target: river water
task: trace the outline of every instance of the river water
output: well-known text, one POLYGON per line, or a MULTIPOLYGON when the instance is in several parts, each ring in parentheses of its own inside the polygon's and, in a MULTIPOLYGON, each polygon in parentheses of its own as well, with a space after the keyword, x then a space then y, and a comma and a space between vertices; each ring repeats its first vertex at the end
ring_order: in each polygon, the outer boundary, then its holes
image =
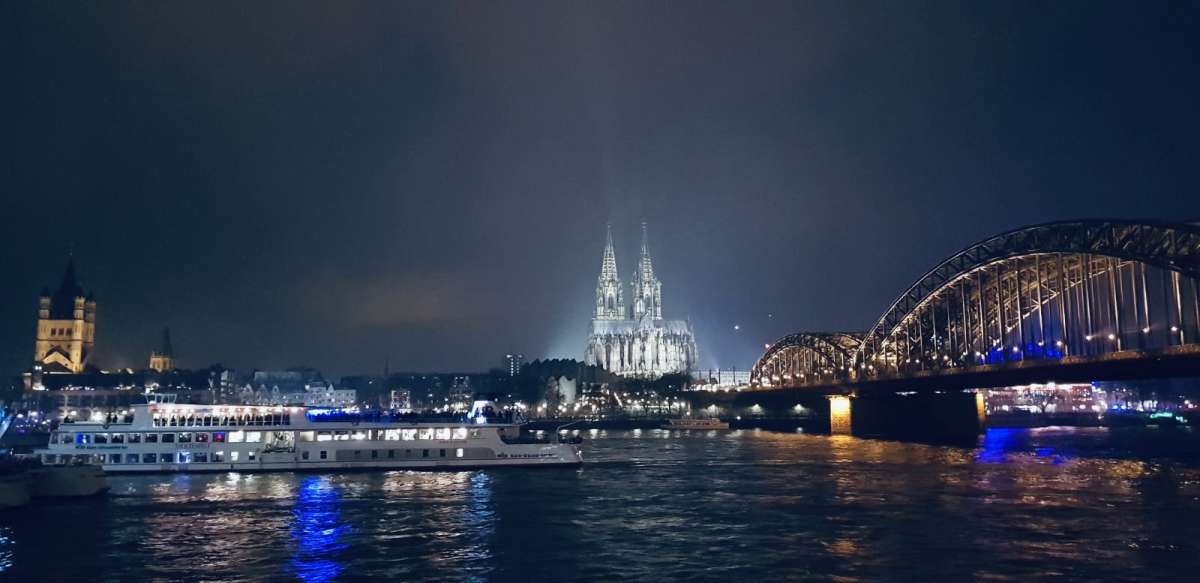
POLYGON ((0 518, 0 578, 13 580, 212 581, 342 581, 373 577, 397 580, 480 581, 605 581, 724 580, 901 581, 1152 580, 1185 581, 1200 578, 1200 436, 1190 430, 1049 428, 1030 430, 990 430, 975 449, 749 430, 705 433, 650 431, 584 432, 587 464, 580 469, 507 469, 461 472, 366 472, 319 474, 222 474, 114 477, 112 496, 11 510, 0 518))

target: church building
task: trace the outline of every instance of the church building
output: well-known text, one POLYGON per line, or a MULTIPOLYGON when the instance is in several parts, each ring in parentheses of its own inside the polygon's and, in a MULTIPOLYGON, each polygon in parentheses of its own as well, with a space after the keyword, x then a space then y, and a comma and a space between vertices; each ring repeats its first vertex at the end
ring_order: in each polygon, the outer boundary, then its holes
POLYGON ((697 361, 697 348, 689 322, 682 320, 663 320, 662 285, 655 275, 648 247, 646 226, 643 222, 640 260, 631 282, 632 318, 627 310, 617 267, 611 227, 608 231, 596 292, 594 313, 585 358, 586 364, 595 365, 615 374, 632 377, 656 378, 666 374, 688 372, 697 361))
POLYGON ((76 279, 73 258, 68 264, 58 289, 52 294, 47 290, 43 290, 39 302, 34 358, 35 367, 40 367, 40 371, 48 373, 82 373, 89 362, 94 348, 96 305, 94 297, 87 295, 76 279))

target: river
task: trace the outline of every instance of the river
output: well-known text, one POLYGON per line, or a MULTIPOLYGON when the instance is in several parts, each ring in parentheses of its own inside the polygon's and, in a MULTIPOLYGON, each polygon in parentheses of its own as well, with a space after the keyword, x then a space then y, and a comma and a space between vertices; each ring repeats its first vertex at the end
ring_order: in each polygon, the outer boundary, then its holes
POLYGON ((339 581, 366 578, 448 581, 895 581, 1192 580, 1200 573, 1200 436, 1189 429, 1045 428, 989 431, 974 449, 752 430, 726 432, 584 431, 586 465, 578 469, 504 469, 458 472, 375 472, 116 476, 110 496, 9 510, 0 520, 0 578, 18 580, 223 581, 339 581))

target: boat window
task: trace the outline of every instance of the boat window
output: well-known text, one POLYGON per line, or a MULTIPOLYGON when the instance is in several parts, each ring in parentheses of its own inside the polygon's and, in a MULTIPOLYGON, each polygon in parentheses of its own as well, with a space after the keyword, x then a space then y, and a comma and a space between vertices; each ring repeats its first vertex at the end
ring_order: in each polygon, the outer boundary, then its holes
POLYGON ((164 433, 160 435, 160 439, 162 443, 173 443, 175 438, 175 433, 164 433))
POLYGON ((334 440, 337 441, 349 440, 350 436, 348 431, 339 430, 334 432, 334 440))
POLYGON ((405 449, 405 456, 406 458, 411 457, 411 450, 409 449, 405 449))
POLYGON ((442 457, 446 457, 446 450, 444 449, 440 449, 439 452, 439 456, 442 457))
POLYGON ((160 453, 159 456, 159 463, 167 464, 172 463, 173 458, 173 454, 167 453, 160 453))
POLYGON ((388 450, 388 453, 387 457, 390 458, 394 458, 395 456, 395 450, 388 450))
POLYGON ((230 461, 233 462, 238 462, 239 455, 239 451, 231 451, 230 454, 230 461))
POLYGON ((212 432, 212 443, 224 443, 226 440, 226 432, 212 432))
POLYGON ((415 440, 417 435, 417 429, 401 429, 401 439, 408 441, 415 440))
POLYGON ((156 454, 150 453, 142 454, 142 463, 156 463, 156 454))
POLYGON ((209 440, 209 433, 200 432, 195 434, 195 441, 199 443, 207 443, 209 440))
POLYGON ((447 427, 445 428, 437 428, 435 431, 435 438, 438 440, 449 440, 451 435, 451 429, 447 427))
POLYGON ((212 425, 212 421, 213 421, 212 417, 209 415, 205 415, 203 418, 203 426, 207 427, 212 425))
POLYGON ((357 430, 351 433, 352 439, 357 440, 366 440, 367 434, 361 430, 357 430))
POLYGON ((470 429, 469 434, 471 439, 476 439, 480 438, 481 434, 481 430, 477 429, 470 429))
POLYGON ((301 458, 304 460, 308 460, 309 458, 309 452, 304 450, 301 454, 301 458))
POLYGON ((299 441, 311 442, 315 440, 315 431, 299 431, 298 434, 299 441))
POLYGON ((245 437, 245 441, 248 443, 260 443, 262 440, 262 431, 247 431, 245 437))
POLYGON ((371 450, 371 458, 374 459, 378 458, 378 450, 371 450))
POLYGON ((211 460, 212 463, 220 463, 224 461, 224 451, 216 451, 212 453, 211 460))
POLYGON ((247 456, 248 460, 246 461, 255 461, 256 456, 256 452, 252 451, 248 452, 247 451, 247 456))
POLYGON ((158 443, 158 435, 160 434, 154 433, 147 433, 145 436, 145 443, 158 443))
POLYGON ((353 455, 355 458, 359 458, 361 453, 361 451, 359 450, 355 450, 353 451, 353 455))
POLYGON ((191 463, 192 459, 192 452, 184 451, 178 451, 177 454, 177 463, 184 464, 191 463))
POLYGON ((193 457, 193 461, 197 463, 208 463, 208 454, 205 452, 194 452, 193 457))
POLYGON ((417 435, 419 440, 429 440, 433 438, 433 428, 420 428, 417 435))
POLYGON ((425 458, 429 457, 429 451, 428 449, 424 449, 423 452, 422 457, 426 457, 425 458))
POLYGON ((93 435, 93 443, 98 444, 106 444, 108 441, 108 433, 97 433, 93 435))
POLYGON ((327 451, 323 450, 319 452, 319 455, 320 459, 327 459, 327 451))
POLYGON ((321 442, 332 441, 332 435, 330 431, 317 431, 316 436, 316 441, 321 442))
POLYGON ((393 441, 400 440, 400 430, 396 429, 389 429, 384 431, 384 440, 393 441))
POLYGON ((178 443, 191 443, 192 439, 192 433, 180 432, 178 435, 178 443))
POLYGON ((464 449, 462 448, 457 448, 456 451, 456 457, 459 458, 463 458, 464 456, 464 449))
POLYGON ((464 427, 459 427, 453 429, 452 439, 457 440, 463 440, 467 439, 467 429, 464 427))
POLYGON ((112 464, 120 464, 122 458, 121 454, 108 454, 108 462, 112 464))
POLYGON ((227 441, 230 443, 241 443, 245 441, 246 432, 243 430, 235 430, 227 433, 227 441))
POLYGON ((139 463, 139 454, 125 454, 125 463, 130 464, 134 464, 139 463))
POLYGON ((125 442, 125 434, 121 433, 112 433, 110 442, 114 444, 121 444, 125 442))
POLYGON ((141 443, 142 439, 142 433, 128 433, 126 439, 127 443, 134 444, 141 443))

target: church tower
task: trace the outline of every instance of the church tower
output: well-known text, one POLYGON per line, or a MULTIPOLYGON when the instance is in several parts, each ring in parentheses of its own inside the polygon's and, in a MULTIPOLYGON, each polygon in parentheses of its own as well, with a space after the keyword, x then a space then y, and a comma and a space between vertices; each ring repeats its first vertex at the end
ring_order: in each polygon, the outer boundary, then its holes
POLYGON ((160 373, 168 372, 174 369, 173 356, 173 352, 169 332, 169 328, 165 327, 163 331, 162 344, 159 350, 151 352, 151 355, 148 368, 160 373))
POLYGON ((51 295, 48 290, 43 290, 39 302, 37 329, 35 344, 34 363, 41 366, 45 373, 82 373, 89 362, 94 347, 96 306, 94 297, 86 294, 76 279, 73 257, 69 261, 58 289, 51 295))
POLYGON ((610 225, 607 230, 606 243, 603 255, 601 272, 599 276, 596 291, 596 302, 594 316, 594 320, 625 320, 626 314, 623 292, 617 269, 614 244, 610 225))
POLYGON ((638 269, 634 275, 632 284, 633 290, 633 319, 638 320, 648 319, 653 320, 663 319, 661 300, 661 282, 655 277, 651 259, 648 249, 648 239, 646 223, 642 222, 642 238, 641 255, 638 269))

